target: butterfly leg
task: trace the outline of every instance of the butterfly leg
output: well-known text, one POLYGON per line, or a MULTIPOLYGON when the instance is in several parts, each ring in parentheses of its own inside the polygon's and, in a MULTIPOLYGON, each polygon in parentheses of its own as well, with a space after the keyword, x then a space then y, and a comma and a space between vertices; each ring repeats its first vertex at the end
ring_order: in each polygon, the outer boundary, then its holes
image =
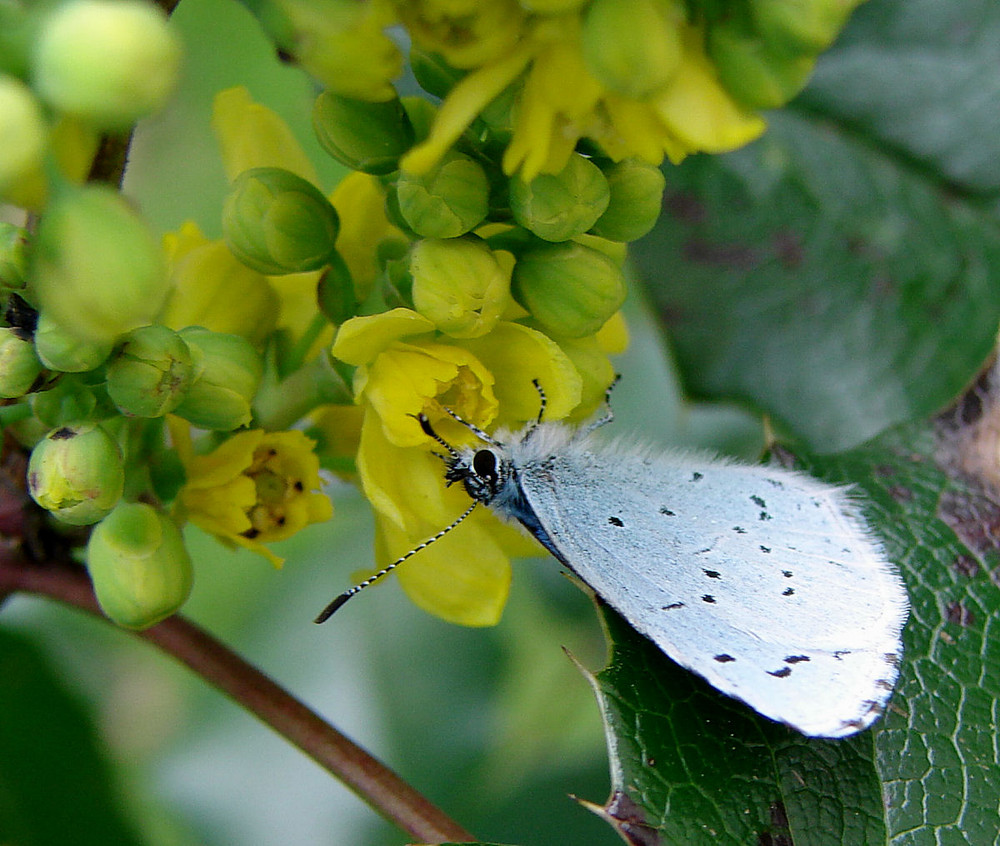
POLYGON ((616 374, 613 380, 606 390, 605 395, 605 411, 602 416, 594 420, 582 430, 582 434, 587 434, 613 421, 614 415, 610 400, 611 393, 621 378, 621 374, 616 374))

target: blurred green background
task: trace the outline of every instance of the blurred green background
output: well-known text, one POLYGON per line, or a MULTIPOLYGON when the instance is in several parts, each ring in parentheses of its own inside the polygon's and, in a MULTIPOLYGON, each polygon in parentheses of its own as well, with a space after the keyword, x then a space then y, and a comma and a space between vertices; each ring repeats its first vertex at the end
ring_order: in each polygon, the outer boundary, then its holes
MULTIPOLYGON (((306 530, 276 550, 288 560, 280 572, 250 553, 231 553, 193 530, 188 533, 197 566, 195 593, 183 612, 266 672, 394 769, 463 825, 484 839, 537 846, 556 843, 620 844, 610 827, 569 798, 570 794, 602 804, 609 790, 607 757, 598 711, 588 683, 562 651, 563 646, 594 671, 604 664, 605 645, 592 605, 550 559, 517 563, 512 596, 501 625, 489 630, 464 629, 439 622, 409 604, 393 580, 364 594, 324 627, 313 626, 312 617, 372 561, 372 518, 356 490, 332 480, 336 514, 331 523, 306 530)), ((16 757, 29 727, 26 770, 0 773, 0 816, 15 843, 74 843, 217 844, 349 844, 381 846, 408 840, 298 751, 169 659, 127 634, 52 603, 17 597, 5 605, 0 627, 7 680, 0 707, 7 730, 0 729, 0 758, 16 757), (16 793, 29 794, 27 771, 40 780, 35 796, 49 829, 40 831, 27 819, 19 840, 17 822, 5 814, 4 781, 21 779, 16 793)), ((280 65, 243 7, 220 0, 183 0, 174 16, 188 47, 183 85, 173 106, 140 128, 131 156, 125 191, 162 233, 193 219, 209 236, 218 237, 225 180, 209 125, 212 96, 220 89, 240 83, 289 122, 319 170, 323 188, 332 188, 342 172, 316 144, 310 126, 311 86, 302 73, 280 65)), ((627 305, 633 345, 617 364, 625 376, 615 393, 616 433, 634 432, 663 445, 711 445, 751 455, 760 444, 759 426, 736 409, 681 405, 671 362, 639 296, 627 305)))

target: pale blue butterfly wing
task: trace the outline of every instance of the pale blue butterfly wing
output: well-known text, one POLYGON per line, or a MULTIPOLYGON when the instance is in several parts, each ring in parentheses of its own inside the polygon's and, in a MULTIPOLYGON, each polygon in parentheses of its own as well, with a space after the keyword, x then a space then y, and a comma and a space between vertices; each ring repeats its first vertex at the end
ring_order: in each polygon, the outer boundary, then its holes
POLYGON ((764 715, 814 736, 843 737, 867 727, 882 713, 898 674, 901 629, 908 613, 905 589, 844 490, 780 468, 734 464, 706 456, 681 454, 652 457, 634 451, 600 445, 557 424, 542 424, 528 437, 529 428, 490 448, 501 464, 508 462, 514 473, 489 505, 501 516, 519 520, 590 587, 676 662, 698 673, 723 692, 740 699, 764 715))

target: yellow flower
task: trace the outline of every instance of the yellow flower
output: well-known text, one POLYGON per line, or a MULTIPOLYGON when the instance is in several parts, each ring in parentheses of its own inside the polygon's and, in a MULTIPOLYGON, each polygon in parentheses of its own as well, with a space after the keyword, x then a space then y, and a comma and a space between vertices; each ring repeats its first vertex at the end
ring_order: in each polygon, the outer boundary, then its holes
POLYGON ((587 63, 581 39, 580 13, 537 15, 525 19, 521 38, 491 60, 479 64, 447 94, 427 138, 402 158, 402 169, 417 174, 432 168, 484 108, 527 69, 512 112, 513 134, 503 157, 503 168, 508 175, 518 171, 526 182, 543 172, 552 173, 562 170, 580 138, 592 138, 616 161, 633 155, 658 166, 665 154, 676 163, 693 151, 719 152, 734 149, 756 138, 766 128, 763 119, 741 107, 723 88, 705 51, 703 27, 690 23, 681 12, 665 16, 663 23, 675 29, 677 36, 661 45, 670 56, 663 64, 666 82, 642 96, 628 96, 600 81, 587 63))
POLYGON ((191 326, 201 326, 217 332, 240 335, 258 346, 275 329, 279 303, 279 299, 267 277, 247 267, 235 258, 222 240, 211 241, 205 237, 194 223, 186 222, 178 232, 164 235, 164 244, 168 259, 172 289, 159 319, 165 325, 176 330, 191 326))
POLYGON ((227 544, 242 546, 263 556, 279 567, 284 561, 268 549, 264 544, 286 539, 310 524, 327 520, 332 516, 332 503, 320 490, 319 463, 313 451, 314 443, 300 431, 268 432, 258 429, 236 433, 207 455, 192 454, 188 427, 171 418, 171 432, 187 471, 187 480, 178 497, 179 514, 227 544))
POLYGON ((398 14, 418 47, 429 52, 440 54, 452 67, 465 69, 484 65, 507 53, 520 37, 525 13, 516 0, 396 0, 395 4, 398 14))
MULTIPOLYGON (((351 319, 341 326, 333 347, 333 356, 356 366, 355 393, 364 410, 357 467, 364 492, 375 510, 377 521, 376 551, 379 567, 400 556, 453 521, 470 503, 462 489, 445 486, 439 445, 426 436, 413 416, 426 413, 437 433, 454 445, 472 442, 475 436, 444 411, 448 408, 472 424, 491 430, 496 424, 514 427, 538 416, 540 398, 532 380, 537 378, 546 391, 546 419, 564 419, 580 404, 584 382, 572 361, 557 343, 533 328, 503 320, 483 337, 461 340, 439 338, 431 321, 411 310, 399 308, 382 314, 351 319)), ((485 509, 479 509, 459 527, 397 570, 402 587, 416 604, 444 619, 466 625, 493 625, 500 617, 510 584, 510 555, 538 553, 538 548, 518 531, 502 524, 485 509)))

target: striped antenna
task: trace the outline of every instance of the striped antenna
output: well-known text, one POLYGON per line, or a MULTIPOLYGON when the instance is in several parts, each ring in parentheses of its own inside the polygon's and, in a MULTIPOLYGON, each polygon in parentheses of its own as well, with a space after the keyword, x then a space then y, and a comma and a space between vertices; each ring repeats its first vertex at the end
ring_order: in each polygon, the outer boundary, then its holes
POLYGON ((439 540, 465 520, 472 512, 479 501, 474 501, 464 512, 449 525, 433 536, 418 545, 401 557, 366 579, 341 594, 332 601, 326 607, 313 621, 317 624, 321 624, 327 620, 353 596, 365 588, 381 579, 412 556, 439 540))

